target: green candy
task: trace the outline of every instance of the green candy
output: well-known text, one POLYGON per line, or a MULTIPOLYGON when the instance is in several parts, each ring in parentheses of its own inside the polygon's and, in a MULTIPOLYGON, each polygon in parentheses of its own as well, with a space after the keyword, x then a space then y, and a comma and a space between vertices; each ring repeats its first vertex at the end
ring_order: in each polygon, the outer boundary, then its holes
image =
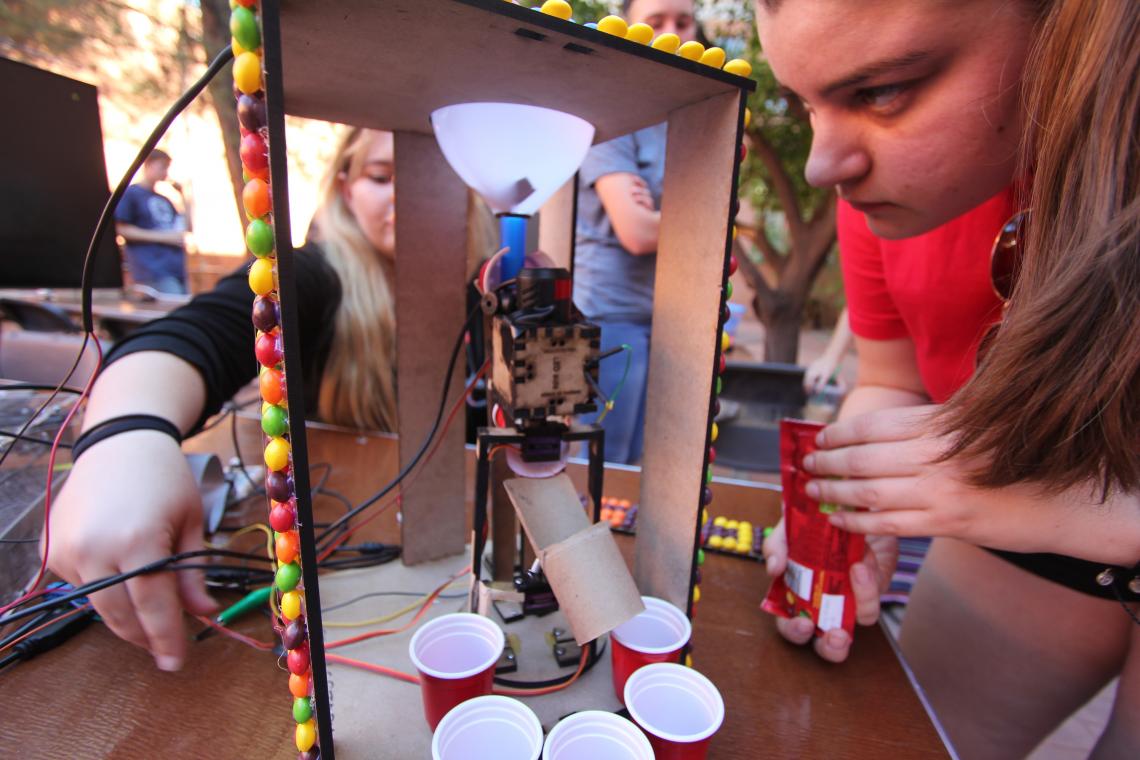
POLYGON ((248 51, 255 51, 262 45, 257 21, 253 13, 246 7, 238 6, 232 10, 230 21, 230 30, 233 37, 241 47, 248 51))
POLYGON ((733 295, 733 285, 731 279, 726 282, 726 300, 730 300, 733 295))
POLYGON ((722 391, 722 378, 718 375, 716 379, 715 393, 719 396, 722 391))
POLYGON ((274 248, 273 230, 268 223, 260 219, 255 219, 247 225, 245 240, 248 248, 256 257, 264 257, 273 252, 274 248))
POLYGON ((703 565, 705 561, 705 554, 703 549, 698 549, 698 558, 697 556, 698 565, 703 565))
POLYGON ((273 437, 280 437, 284 435, 288 432, 288 418, 285 410, 278 406, 269 406, 264 411, 261 422, 262 428, 266 435, 273 437))
POLYGON ((706 483, 711 483, 713 479, 713 471, 711 465, 707 468, 706 475, 706 483))
POLYGON ((301 577, 301 569, 295 562, 281 565, 277 571, 275 578, 275 585, 283 593, 291 591, 298 585, 301 577))
POLYGON ((295 698, 293 705, 293 717, 297 723, 304 723, 311 719, 313 713, 310 699, 306 696, 301 698, 295 698))

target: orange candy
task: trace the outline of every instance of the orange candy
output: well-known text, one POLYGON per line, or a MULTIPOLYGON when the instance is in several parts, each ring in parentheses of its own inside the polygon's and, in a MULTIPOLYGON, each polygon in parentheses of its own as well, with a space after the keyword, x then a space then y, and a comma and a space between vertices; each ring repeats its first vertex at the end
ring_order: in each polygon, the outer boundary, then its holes
POLYGON ((255 219, 263 217, 271 211, 271 199, 268 185, 263 179, 255 177, 244 186, 242 197, 245 210, 250 219, 255 219))
POLYGON ((259 386, 262 399, 269 404, 278 405, 284 397, 283 377, 281 371, 270 368, 262 372, 259 379, 259 386))
POLYGON ((309 673, 300 675, 290 674, 289 679, 289 692, 296 698, 303 698, 309 696, 309 673))
POLYGON ((297 557, 299 553, 299 539, 295 530, 277 534, 275 542, 276 557, 280 563, 285 564, 292 563, 297 557))

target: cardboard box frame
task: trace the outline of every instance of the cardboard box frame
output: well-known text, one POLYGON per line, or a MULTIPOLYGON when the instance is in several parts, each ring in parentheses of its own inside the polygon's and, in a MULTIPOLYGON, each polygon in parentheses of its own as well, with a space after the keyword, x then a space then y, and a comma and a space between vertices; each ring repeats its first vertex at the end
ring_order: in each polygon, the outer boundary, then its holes
MULTIPOLYGON (((434 395, 464 313, 463 254, 448 262, 444 250, 465 251, 466 198, 433 142, 428 116, 434 108, 458 102, 487 101, 528 103, 570 112, 595 123, 599 142, 663 121, 670 122, 655 299, 635 575, 641 593, 662 597, 689 610, 710 431, 712 389, 720 353, 718 337, 731 244, 732 213, 749 80, 499 0, 337 0, 318 4, 299 0, 263 0, 261 9, 272 192, 286 366, 299 367, 298 321, 289 214, 284 115, 289 114, 395 131, 400 180, 396 283, 398 344, 416 346, 397 353, 402 465, 408 460, 435 414, 434 395)), ((422 561, 464 550, 464 474, 460 430, 450 432, 414 491, 404 497, 404 561, 422 561)), ((334 758, 304 427, 295 425, 291 437, 319 738, 323 758, 334 758)), ((287 390, 291 417, 304 419, 302 374, 294 370, 287 390)), ((547 206, 550 217, 577 210, 564 189, 547 206)), ((558 231, 545 239, 566 239, 575 222, 563 218, 550 224, 558 231)))

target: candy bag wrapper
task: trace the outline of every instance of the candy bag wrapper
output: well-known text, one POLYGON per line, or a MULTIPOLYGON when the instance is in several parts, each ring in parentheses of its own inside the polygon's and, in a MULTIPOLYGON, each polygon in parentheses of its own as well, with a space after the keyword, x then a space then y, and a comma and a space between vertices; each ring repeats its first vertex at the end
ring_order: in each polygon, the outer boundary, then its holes
POLYGON ((837 508, 808 498, 804 488, 812 476, 803 469, 803 457, 816 450, 815 438, 824 425, 820 423, 785 419, 780 422, 781 475, 785 524, 788 549, 788 564, 783 576, 775 578, 761 606, 763 610, 784 618, 807 616, 816 624, 816 637, 833 628, 842 628, 853 637, 855 622, 855 603, 850 578, 850 566, 864 557, 865 537, 831 526, 827 516, 837 508))

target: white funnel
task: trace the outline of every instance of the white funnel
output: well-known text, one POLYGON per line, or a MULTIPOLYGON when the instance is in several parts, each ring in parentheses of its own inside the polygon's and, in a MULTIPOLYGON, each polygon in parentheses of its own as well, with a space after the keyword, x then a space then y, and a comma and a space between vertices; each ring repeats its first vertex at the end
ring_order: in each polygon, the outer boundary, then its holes
POLYGON ((494 212, 530 216, 576 172, 592 143, 595 132, 594 126, 577 116, 537 106, 503 103, 467 103, 443 107, 433 112, 431 119, 437 140, 446 159, 465 183, 480 194, 494 212))

